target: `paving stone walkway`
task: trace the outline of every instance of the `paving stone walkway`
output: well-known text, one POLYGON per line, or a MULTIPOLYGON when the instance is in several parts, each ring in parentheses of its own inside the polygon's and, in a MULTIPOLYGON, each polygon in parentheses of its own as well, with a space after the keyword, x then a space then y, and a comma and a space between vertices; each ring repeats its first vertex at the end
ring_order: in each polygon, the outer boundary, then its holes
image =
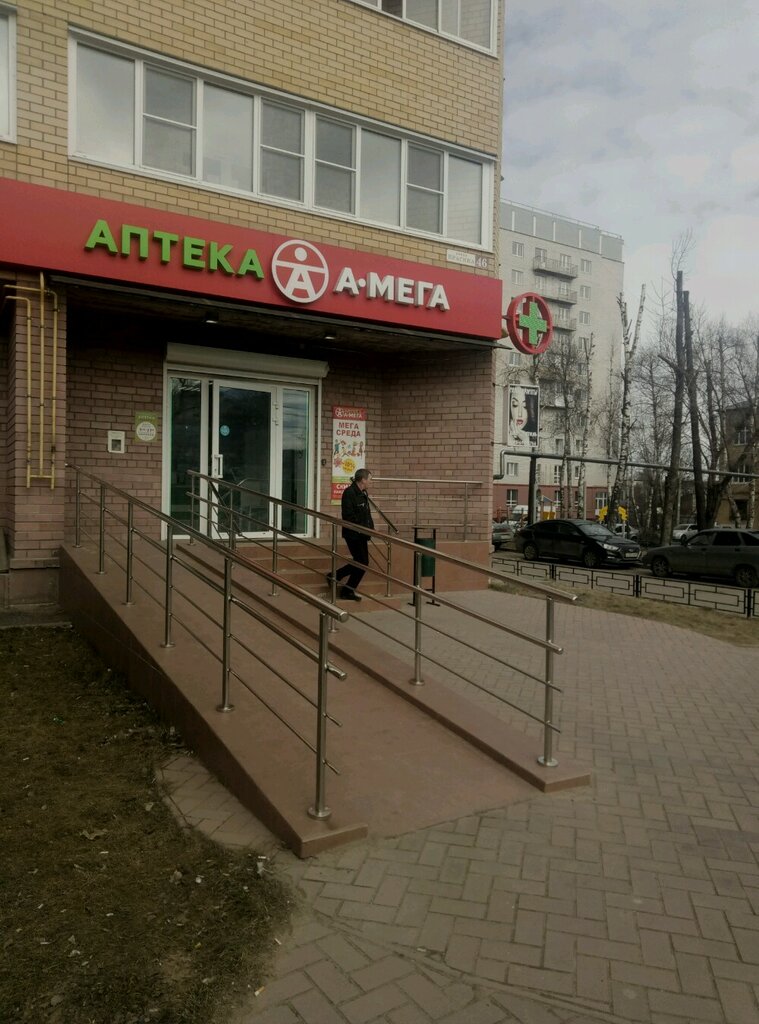
MULTIPOLYGON (((557 670, 561 732, 556 749, 593 765, 593 782, 590 788, 549 795, 537 794, 522 801, 396 837, 374 839, 300 862, 280 847, 195 761, 180 758, 165 770, 177 815, 223 841, 260 848, 297 888, 303 901, 291 935, 284 938, 273 978, 233 1024, 502 1024, 583 1024, 640 1020, 654 1024, 758 1024, 759 1002, 759 648, 740 648, 659 623, 563 605, 557 609, 557 640, 567 646, 557 670)), ((460 596, 476 609, 524 628, 540 614, 538 601, 490 592, 460 596)), ((492 690, 516 685, 484 658, 476 669, 492 690)), ((471 696, 509 719, 514 713, 474 687, 471 696)), ((442 659, 455 668, 454 652, 441 649, 442 659)), ((428 609, 444 626, 446 609, 428 609)), ((463 689, 467 686, 452 676, 441 682, 463 689)))

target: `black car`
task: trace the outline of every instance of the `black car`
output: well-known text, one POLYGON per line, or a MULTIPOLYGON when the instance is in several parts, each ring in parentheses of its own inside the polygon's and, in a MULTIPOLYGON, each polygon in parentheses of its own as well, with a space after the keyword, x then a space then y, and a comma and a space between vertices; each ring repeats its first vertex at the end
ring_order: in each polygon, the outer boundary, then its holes
POLYGON ((591 569, 606 564, 633 564, 639 562, 641 551, 639 544, 617 536, 601 524, 587 520, 554 519, 535 522, 518 531, 515 538, 517 550, 523 552, 526 559, 549 558, 580 561, 584 566, 591 569))

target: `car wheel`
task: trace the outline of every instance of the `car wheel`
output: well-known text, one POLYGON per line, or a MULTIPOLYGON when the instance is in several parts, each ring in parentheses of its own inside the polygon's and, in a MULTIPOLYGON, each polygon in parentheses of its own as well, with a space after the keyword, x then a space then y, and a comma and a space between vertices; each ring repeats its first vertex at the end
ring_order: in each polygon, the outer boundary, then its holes
POLYGON ((534 543, 529 542, 525 546, 523 552, 525 559, 530 560, 539 560, 539 555, 538 550, 534 543))
POLYGON ((753 567, 746 565, 736 567, 734 574, 735 581, 738 586, 746 588, 752 588, 757 586, 758 580, 757 573, 753 567))
POLYGON ((589 548, 584 551, 582 555, 582 562, 583 566, 591 570, 595 568, 599 565, 601 560, 597 551, 589 548))
POLYGON ((666 558, 660 556, 653 559, 651 563, 651 571, 653 575, 659 578, 666 578, 670 573, 670 567, 666 558))

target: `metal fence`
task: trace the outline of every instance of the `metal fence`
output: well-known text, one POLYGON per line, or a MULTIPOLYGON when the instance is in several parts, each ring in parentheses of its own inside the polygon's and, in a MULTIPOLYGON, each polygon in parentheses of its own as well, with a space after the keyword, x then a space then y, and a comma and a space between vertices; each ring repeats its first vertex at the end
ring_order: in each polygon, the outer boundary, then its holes
POLYGON ((759 590, 683 579, 665 579, 624 571, 616 571, 608 569, 595 570, 552 563, 495 557, 493 562, 500 572, 531 581, 554 581, 567 583, 572 586, 584 586, 622 596, 674 603, 739 615, 746 618, 759 617, 759 590))

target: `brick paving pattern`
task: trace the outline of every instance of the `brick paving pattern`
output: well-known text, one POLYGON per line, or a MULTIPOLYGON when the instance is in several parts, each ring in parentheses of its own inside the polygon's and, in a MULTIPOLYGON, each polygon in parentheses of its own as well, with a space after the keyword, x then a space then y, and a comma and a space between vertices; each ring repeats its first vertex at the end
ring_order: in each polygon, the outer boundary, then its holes
MULTIPOLYGON (((261 847, 300 891, 304 906, 276 961, 275 976, 233 1024, 427 1024, 589 1024, 595 1022, 644 1021, 653 1024, 758 1024, 759 1005, 759 649, 739 648, 663 624, 578 608, 557 607, 557 640, 568 648, 558 662, 560 736, 556 750, 593 764, 592 787, 525 800, 396 837, 375 839, 301 862, 285 851, 192 759, 179 759, 166 769, 176 813, 220 840, 261 847)), ((543 607, 538 602, 489 592, 459 596, 478 610, 526 628, 543 607)), ((483 657, 477 673, 491 689, 514 688, 515 683, 483 657)), ((514 714, 472 687, 472 696, 510 719, 514 714)), ((446 611, 428 610, 444 624, 446 611)), ((443 682, 466 690, 453 676, 443 682)))

